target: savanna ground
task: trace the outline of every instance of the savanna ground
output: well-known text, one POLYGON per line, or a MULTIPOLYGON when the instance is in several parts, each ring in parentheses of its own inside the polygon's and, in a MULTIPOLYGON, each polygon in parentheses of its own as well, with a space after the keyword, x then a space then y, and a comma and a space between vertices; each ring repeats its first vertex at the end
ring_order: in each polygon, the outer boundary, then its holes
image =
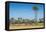
POLYGON ((32 28, 40 28, 44 27, 44 23, 38 23, 26 24, 22 23, 24 24, 10 24, 9 30, 10 29, 21 29, 32 28))

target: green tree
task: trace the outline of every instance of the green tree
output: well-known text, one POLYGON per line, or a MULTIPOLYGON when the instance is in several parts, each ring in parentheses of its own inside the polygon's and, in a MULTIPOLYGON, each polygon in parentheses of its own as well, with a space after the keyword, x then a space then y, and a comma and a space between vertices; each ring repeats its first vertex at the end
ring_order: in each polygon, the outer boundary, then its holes
POLYGON ((19 18, 18 19, 19 24, 23 23, 22 22, 22 18, 21 17, 19 18))
POLYGON ((13 25, 14 23, 14 18, 12 17, 10 21, 13 25))
POLYGON ((37 19, 38 7, 37 6, 33 6, 32 9, 34 10, 35 14, 35 20, 37 23, 37 19))

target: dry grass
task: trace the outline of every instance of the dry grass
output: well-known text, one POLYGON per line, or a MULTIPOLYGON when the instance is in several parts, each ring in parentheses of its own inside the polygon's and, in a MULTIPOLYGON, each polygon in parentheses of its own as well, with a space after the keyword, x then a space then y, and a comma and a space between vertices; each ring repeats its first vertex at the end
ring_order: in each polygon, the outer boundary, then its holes
POLYGON ((28 24, 27 25, 23 24, 10 24, 10 29, 20 29, 31 28, 39 28, 44 27, 43 24, 44 23, 38 23, 37 25, 33 23, 32 25, 28 24))

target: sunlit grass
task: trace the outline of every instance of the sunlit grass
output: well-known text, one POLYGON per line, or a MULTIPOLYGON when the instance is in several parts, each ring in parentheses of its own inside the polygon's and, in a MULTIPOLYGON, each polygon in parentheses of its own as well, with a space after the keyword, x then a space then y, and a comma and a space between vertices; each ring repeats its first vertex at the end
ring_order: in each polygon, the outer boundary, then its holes
POLYGON ((38 23, 26 24, 22 23, 24 24, 10 24, 10 29, 20 29, 31 28, 40 28, 45 27, 43 25, 45 24, 42 23, 38 23))

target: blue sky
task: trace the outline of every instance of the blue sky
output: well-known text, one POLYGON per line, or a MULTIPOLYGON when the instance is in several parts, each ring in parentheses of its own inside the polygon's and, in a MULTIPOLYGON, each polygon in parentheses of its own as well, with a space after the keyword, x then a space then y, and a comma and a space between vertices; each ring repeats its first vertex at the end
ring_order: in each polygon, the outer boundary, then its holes
POLYGON ((35 17, 35 12, 32 8, 33 6, 37 6, 39 8, 37 16, 38 20, 39 18, 43 18, 44 14, 43 16, 44 8, 43 10, 43 5, 39 4, 24 4, 14 3, 10 3, 10 5, 9 10, 10 8, 9 13, 10 13, 9 16, 11 19, 12 17, 16 19, 19 17, 21 17, 25 19, 34 19, 35 17))

